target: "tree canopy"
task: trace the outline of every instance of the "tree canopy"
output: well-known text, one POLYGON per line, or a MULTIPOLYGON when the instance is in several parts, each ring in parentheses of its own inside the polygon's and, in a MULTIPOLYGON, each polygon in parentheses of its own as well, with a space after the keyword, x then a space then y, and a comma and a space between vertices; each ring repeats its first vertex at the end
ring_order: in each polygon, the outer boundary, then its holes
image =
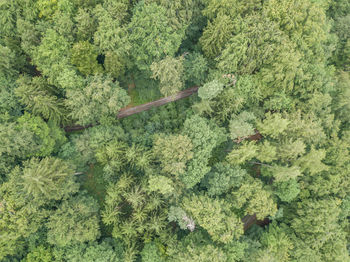
POLYGON ((89 262, 201 262, 350 262, 350 11, 350 1, 344 0, 15 0, 0 2, 0 261, 89 262))

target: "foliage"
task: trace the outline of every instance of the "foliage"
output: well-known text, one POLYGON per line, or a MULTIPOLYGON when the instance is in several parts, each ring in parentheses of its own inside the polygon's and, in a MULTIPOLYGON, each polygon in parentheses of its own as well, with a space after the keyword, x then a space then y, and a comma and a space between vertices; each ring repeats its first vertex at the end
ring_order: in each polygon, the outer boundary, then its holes
POLYGON ((237 262, 260 261, 276 262, 299 261, 349 261, 350 225, 349 221, 350 169, 350 33, 350 5, 348 0, 171 0, 13 0, 0 2, 0 261, 214 261, 237 262), (155 100, 165 96, 173 98, 179 91, 197 87, 198 92, 160 107, 155 100), (133 111, 132 107, 153 101, 154 107, 121 119, 116 116, 121 109, 133 111))
POLYGON ((207 188, 209 196, 221 195, 228 192, 230 189, 239 187, 243 181, 244 177, 247 175, 245 170, 237 166, 232 166, 226 163, 217 163, 213 168, 204 178, 201 184, 207 188))
POLYGON ((93 261, 100 262, 107 261, 116 262, 123 261, 124 252, 123 251, 123 247, 121 243, 114 240, 115 239, 106 238, 101 241, 97 242, 96 241, 85 243, 80 243, 64 247, 55 248, 53 252, 54 256, 57 261, 66 261, 77 262, 82 260, 80 259, 84 259, 84 261, 93 262, 93 261))
POLYGON ((191 53, 187 55, 186 55, 183 63, 184 65, 184 77, 188 83, 189 82, 192 85, 200 85, 204 84, 207 77, 208 65, 208 63, 204 57, 199 53, 191 53))
POLYGON ((72 64, 76 66, 81 73, 85 75, 101 73, 102 71, 102 67, 98 64, 97 59, 98 54, 97 51, 93 45, 86 41, 82 41, 84 42, 77 42, 77 43, 73 45, 72 50, 71 60, 72 64))
POLYGON ((173 58, 168 56, 158 62, 152 62, 151 69, 153 73, 152 78, 160 80, 160 92, 165 96, 169 96, 175 94, 182 89, 183 85, 182 74, 183 76, 183 62, 181 57, 177 58, 173 58))
POLYGON ((187 170, 181 178, 186 187, 190 188, 197 184, 201 179, 210 169, 207 165, 212 150, 217 146, 226 140, 226 135, 223 129, 220 128, 213 123, 209 122, 205 119, 198 116, 194 116, 185 120, 183 133, 191 139, 193 147, 193 159, 190 160, 188 164, 187 170))
POLYGON ((239 142, 242 138, 246 138, 250 136, 255 134, 254 126, 251 124, 255 119, 255 115, 249 112, 243 111, 237 116, 233 115, 230 122, 230 126, 229 124, 231 138, 234 140, 237 139, 239 142))
POLYGON ((21 76, 17 81, 19 86, 15 89, 15 93, 17 97, 19 97, 21 102, 26 106, 27 110, 31 111, 35 115, 41 116, 45 119, 55 121, 53 122, 60 123, 65 117, 66 111, 64 107, 61 99, 59 99, 55 93, 55 91, 52 87, 48 85, 45 79, 41 77, 35 77, 31 79, 29 76, 21 76))
POLYGON ((205 100, 209 100, 214 98, 222 91, 224 87, 222 83, 221 84, 218 80, 214 80, 212 81, 207 83, 200 87, 198 91, 198 95, 201 99, 205 100))
POLYGON ((277 211, 277 206, 272 197, 270 192, 263 188, 261 181, 247 177, 245 181, 237 191, 232 192, 233 199, 236 208, 241 208, 244 210, 244 214, 256 214, 258 219, 263 219, 269 215, 273 216, 277 211))
POLYGON ((90 241, 97 239, 100 235, 99 227, 98 206, 97 202, 92 197, 80 194, 63 202, 62 202, 58 209, 50 216, 47 224, 48 230, 48 243, 60 246, 66 246, 70 244, 75 243, 90 241))
POLYGON ((33 158, 29 161, 24 163, 23 174, 21 177, 21 183, 23 187, 23 190, 27 196, 31 196, 37 201, 61 200, 66 199, 73 193, 77 192, 79 185, 75 182, 74 173, 74 169, 62 160, 48 157, 39 161, 37 158, 33 158))
POLYGON ((142 261, 145 262, 160 262, 165 261, 161 256, 158 248, 156 244, 154 243, 146 243, 144 247, 141 252, 142 261))
POLYGON ((142 187, 143 184, 136 184, 134 179, 127 174, 123 174, 115 184, 111 184, 107 189, 107 194, 105 204, 105 209, 102 213, 102 218, 104 223, 113 227, 112 234, 113 237, 123 240, 124 243, 128 245, 135 243, 134 240, 142 236, 151 237, 161 233, 165 226, 165 218, 162 209, 164 204, 159 195, 152 193, 147 193, 146 188, 142 187))
POLYGON ((223 201, 212 199, 206 196, 201 195, 199 196, 193 196, 184 199, 182 205, 183 209, 187 211, 199 225, 205 229, 209 234, 214 241, 225 243, 229 243, 234 239, 238 239, 243 233, 243 227, 242 223, 238 217, 232 212, 228 203, 223 201))
MULTIPOLYGON (((29 143, 32 143, 34 147, 26 149, 33 152, 26 155, 27 157, 32 156, 47 156, 56 151, 64 143, 66 139, 64 135, 62 130, 55 124, 51 122, 47 123, 43 121, 40 117, 30 115, 29 113, 25 113, 25 114, 17 119, 17 125, 14 129, 18 130, 18 134, 27 134, 33 140, 29 143)), ((14 136, 12 139, 16 138, 14 136)))
POLYGON ((165 8, 154 3, 147 4, 140 2, 135 8, 129 27, 131 31, 129 38, 133 48, 131 54, 138 69, 147 71, 152 62, 158 61, 166 56, 173 56, 181 44, 181 34, 171 27, 171 23, 167 16, 165 8))
POLYGON ((177 176, 183 174, 186 168, 186 163, 193 158, 193 154, 192 150, 193 146, 191 141, 189 137, 185 135, 169 135, 171 136, 158 137, 155 139, 153 148, 155 156, 160 160, 163 172, 169 173, 177 176))
POLYGON ((39 246, 37 247, 29 253, 27 255, 24 261, 29 262, 39 262, 37 261, 44 262, 51 262, 53 258, 52 259, 52 254, 50 249, 43 246, 39 246))
POLYGON ((72 110, 70 114, 72 118, 77 119, 77 123, 84 125, 93 124, 100 122, 100 119, 109 118, 115 118, 120 109, 128 104, 130 100, 125 91, 119 87, 118 82, 114 82, 108 77, 101 75, 97 75, 92 77, 88 78, 86 86, 81 90, 69 90, 67 93, 67 100, 65 100, 67 107, 72 110))
POLYGON ((172 180, 164 176, 151 176, 149 180, 149 190, 152 191, 158 191, 162 194, 164 195, 171 194, 174 190, 174 188, 172 180))

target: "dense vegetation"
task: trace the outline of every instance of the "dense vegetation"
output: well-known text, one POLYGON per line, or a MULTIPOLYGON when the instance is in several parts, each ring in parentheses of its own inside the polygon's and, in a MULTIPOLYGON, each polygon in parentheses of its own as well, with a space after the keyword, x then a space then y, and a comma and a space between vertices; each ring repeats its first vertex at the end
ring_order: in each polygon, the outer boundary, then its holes
POLYGON ((322 261, 349 262, 350 239, 350 2, 346 0, 69 0, 11 0, 0 3, 0 261, 79 261, 90 262, 139 261, 147 262, 176 261, 206 261, 317 262, 322 261), (200 86, 198 94, 121 120, 116 119, 118 110, 175 94, 191 86, 200 86), (242 219, 249 214, 264 222, 244 230, 242 219), (96 126, 77 132, 65 133, 63 127, 76 124, 96 126))

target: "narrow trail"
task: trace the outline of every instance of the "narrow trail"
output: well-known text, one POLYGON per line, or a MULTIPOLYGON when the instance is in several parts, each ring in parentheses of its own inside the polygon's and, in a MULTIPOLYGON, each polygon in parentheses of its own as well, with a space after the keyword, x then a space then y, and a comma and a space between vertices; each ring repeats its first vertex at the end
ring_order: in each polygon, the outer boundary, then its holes
MULTIPOLYGON (((158 107, 171 102, 185 98, 189 96, 190 96, 198 91, 199 87, 192 87, 185 90, 181 91, 176 94, 172 96, 165 97, 154 101, 133 107, 126 107, 121 109, 116 117, 119 119, 121 119, 129 116, 135 114, 145 111, 149 110, 154 107, 158 107)), ((84 126, 79 125, 71 126, 67 126, 63 129, 67 132, 82 130, 93 126, 91 123, 90 125, 84 126)))

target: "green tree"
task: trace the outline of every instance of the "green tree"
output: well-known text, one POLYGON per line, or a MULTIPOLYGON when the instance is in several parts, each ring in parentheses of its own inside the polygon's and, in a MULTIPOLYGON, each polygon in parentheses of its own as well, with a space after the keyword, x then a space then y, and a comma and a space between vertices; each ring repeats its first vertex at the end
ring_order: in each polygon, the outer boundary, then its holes
POLYGON ((162 137, 160 136, 156 138, 154 142, 153 149, 155 155, 160 161, 163 172, 169 173, 177 176, 183 174, 185 171, 187 162, 193 158, 193 154, 192 150, 193 146, 191 141, 189 137, 185 135, 171 135, 162 137))
POLYGON ((239 115, 232 115, 232 117, 229 125, 230 131, 230 135, 232 139, 237 141, 238 142, 250 136, 255 134, 254 125, 255 116, 251 113, 246 111, 242 111, 239 115))
POLYGON ((319 200, 307 199, 298 204, 298 207, 295 211, 291 223, 291 227, 294 231, 297 238, 295 241, 297 247, 296 251, 292 253, 295 259, 306 259, 303 257, 309 257, 309 259, 313 259, 309 254, 313 254, 321 260, 328 261, 336 259, 335 261, 348 260, 348 256, 345 245, 344 234, 339 223, 339 216, 341 211, 340 206, 341 202, 339 199, 329 198, 319 200), (314 252, 309 252, 311 248, 314 252))
POLYGON ((208 165, 209 159, 211 155, 212 150, 217 146, 226 140, 226 135, 223 129, 218 127, 216 124, 198 116, 194 115, 186 120, 184 124, 183 134, 187 135, 191 140, 193 147, 193 158, 188 162, 186 174, 182 175, 181 179, 187 188, 191 188, 201 180, 210 169, 208 165))
POLYGON ((172 262, 178 261, 183 262, 187 261, 220 262, 228 261, 227 256, 222 248, 211 240, 209 236, 202 231, 195 231, 173 245, 168 247, 169 256, 168 260, 172 262))
POLYGON ((140 2, 135 8, 129 27, 131 31, 129 38, 133 46, 131 53, 134 62, 138 69, 145 71, 149 71, 149 66, 154 62, 158 61, 167 56, 173 56, 178 49, 181 43, 181 33, 172 28, 165 8, 154 3, 147 4, 140 2))
POLYGON ((10 48, 6 46, 0 45, 0 53, 3 58, 0 64, 0 76, 2 77, 15 75, 17 73, 15 69, 14 68, 14 64, 13 60, 15 60, 15 54, 10 48))
POLYGON ((26 262, 49 262, 53 261, 53 258, 51 249, 43 246, 39 246, 37 247, 27 254, 24 260, 26 262))
MULTIPOLYGON (((104 223, 112 227, 112 234, 114 238, 121 239, 127 245, 131 245, 135 244, 143 237, 151 238, 154 236, 159 235, 165 230, 166 222, 166 217, 163 210, 164 204, 164 200, 157 194, 153 192, 149 192, 146 184, 147 180, 141 181, 137 181, 133 176, 126 174, 121 175, 116 183, 110 185, 107 189, 107 193, 105 201, 105 208, 101 215, 104 223)), ((164 234, 168 234, 166 230, 164 234)))
POLYGON ((53 255, 56 261, 64 261, 77 262, 83 260, 89 262, 102 262, 106 261, 115 262, 119 262, 123 261, 124 255, 123 247, 121 243, 115 240, 110 238, 106 238, 98 242, 96 241, 92 241, 85 243, 77 243, 63 247, 56 247, 53 251, 53 255))
POLYGON ((290 237, 287 232, 288 232, 287 228, 286 227, 282 225, 281 227, 276 224, 277 223, 273 223, 269 225, 268 230, 263 233, 260 239, 260 241, 264 248, 265 248, 271 253, 276 261, 288 261, 290 260, 290 256, 293 251, 292 250, 294 246, 292 241, 290 237))
POLYGON ((146 2, 150 2, 150 3, 154 2, 158 4, 160 6, 164 7, 167 12, 167 15, 170 21, 171 26, 178 31, 180 31, 184 34, 186 29, 190 24, 193 18, 194 12, 195 12, 196 4, 199 4, 194 0, 176 0, 172 1, 160 0, 146 0, 146 2))
POLYGON ((0 232, 1 236, 0 241, 0 259, 3 260, 7 255, 23 254, 25 249, 25 239, 36 233, 38 229, 42 226, 48 214, 47 210, 34 203, 23 193, 20 180, 22 174, 21 170, 17 165, 8 176, 9 180, 6 182, 0 185, 0 232))
POLYGON ((102 66, 98 63, 97 58, 98 54, 96 49, 93 45, 86 41, 81 41, 83 42, 78 42, 74 44, 72 49, 71 60, 72 64, 77 66, 78 70, 83 74, 86 75, 90 75, 100 73, 102 72, 102 66))
POLYGON ((63 106, 63 101, 56 96, 53 87, 48 85, 44 78, 38 77, 31 78, 26 75, 21 77, 17 80, 18 86, 15 90, 15 94, 26 107, 29 110, 35 115, 41 116, 45 119, 53 121, 59 123, 66 118, 65 116, 66 112, 63 106))
POLYGON ((212 81, 207 83, 200 87, 198 91, 198 95, 201 99, 206 100, 210 100, 216 97, 219 93, 223 91, 224 87, 224 85, 220 82, 218 80, 214 80, 212 81))
POLYGON ((184 63, 183 61, 184 67, 184 77, 186 81, 190 83, 190 85, 196 85, 198 86, 204 84, 207 77, 208 66, 208 62, 206 60, 201 54, 202 53, 194 52, 196 53, 191 53, 185 56, 184 63))
POLYGON ((145 262, 161 262, 165 261, 162 257, 156 243, 152 242, 145 244, 145 245, 141 252, 142 261, 145 262))
POLYGON ((77 75, 73 68, 70 64, 70 44, 65 37, 59 35, 56 31, 52 29, 48 29, 45 34, 41 41, 40 45, 35 49, 32 56, 33 62, 42 73, 44 75, 48 77, 49 84, 55 85, 62 88, 76 88, 82 86, 83 82, 82 78, 77 75))
POLYGON ((245 181, 237 191, 232 191, 233 201, 236 208, 242 209, 245 215, 249 215, 256 214, 257 218, 261 220, 269 215, 273 216, 277 211, 277 206, 272 197, 270 192, 263 188, 263 184, 260 180, 246 177, 245 181))
POLYGON ((119 55, 126 55, 130 47, 128 40, 128 35, 125 27, 122 26, 122 21, 127 15, 127 10, 128 8, 127 1, 105 1, 104 5, 97 5, 94 10, 94 13, 98 22, 97 29, 93 37, 95 45, 99 48, 100 52, 112 51, 117 53, 119 55))
POLYGON ((17 124, 16 128, 19 132, 30 133, 33 138, 33 142, 38 149, 33 151, 26 156, 47 156, 54 152, 57 152, 58 148, 64 143, 66 139, 64 135, 63 130, 61 129, 55 124, 51 122, 45 123, 41 118, 37 116, 33 116, 26 112, 24 115, 17 119, 17 124))
POLYGON ((83 194, 80 194, 67 200, 63 201, 59 207, 49 217, 47 224, 48 231, 47 235, 49 243, 59 246, 66 246, 70 244, 96 240, 100 235, 98 210, 99 210, 97 201, 91 197, 83 194))
POLYGON ((175 58, 168 56, 158 62, 153 62, 150 68, 151 68, 153 74, 152 78, 160 80, 160 91, 163 95, 168 96, 175 94, 183 88, 183 57, 175 58))
POLYGON ((201 185, 205 186, 208 190, 208 196, 222 195, 223 193, 227 193, 230 189, 239 187, 243 181, 244 177, 247 175, 245 170, 239 167, 235 167, 230 165, 226 163, 217 163, 207 175, 202 179, 201 185))
POLYGON ((234 33, 235 26, 233 22, 232 18, 226 15, 220 15, 213 20, 214 21, 209 21, 200 39, 200 43, 202 47, 204 54, 209 58, 213 59, 220 55, 226 44, 233 35, 234 33))
POLYGON ((212 199, 207 196, 203 195, 192 195, 192 196, 183 200, 182 204, 182 208, 192 216, 196 223, 197 223, 207 231, 213 240, 224 243, 228 243, 234 240, 239 238, 243 233, 243 225, 239 218, 232 212, 228 203, 221 200, 212 199))
POLYGON ((77 36, 78 40, 83 41, 89 40, 93 38, 93 35, 96 30, 97 26, 97 22, 95 17, 90 9, 83 8, 79 8, 74 18, 75 22, 76 22, 77 32, 77 36))
POLYGON ((74 173, 74 169, 64 161, 60 159, 49 157, 41 159, 33 158, 31 160, 24 163, 23 174, 21 177, 21 183, 23 187, 23 190, 27 196, 32 196, 36 201, 60 200, 69 198, 71 194, 78 191, 79 185, 75 182, 74 173))
POLYGON ((67 90, 67 100, 65 100, 67 107, 72 110, 70 114, 73 119, 77 119, 77 123, 83 125, 100 123, 100 119, 107 118, 115 118, 120 109, 128 104, 130 100, 125 90, 121 89, 118 82, 114 82, 108 77, 101 75, 97 75, 88 78, 86 86, 81 90, 67 90))

